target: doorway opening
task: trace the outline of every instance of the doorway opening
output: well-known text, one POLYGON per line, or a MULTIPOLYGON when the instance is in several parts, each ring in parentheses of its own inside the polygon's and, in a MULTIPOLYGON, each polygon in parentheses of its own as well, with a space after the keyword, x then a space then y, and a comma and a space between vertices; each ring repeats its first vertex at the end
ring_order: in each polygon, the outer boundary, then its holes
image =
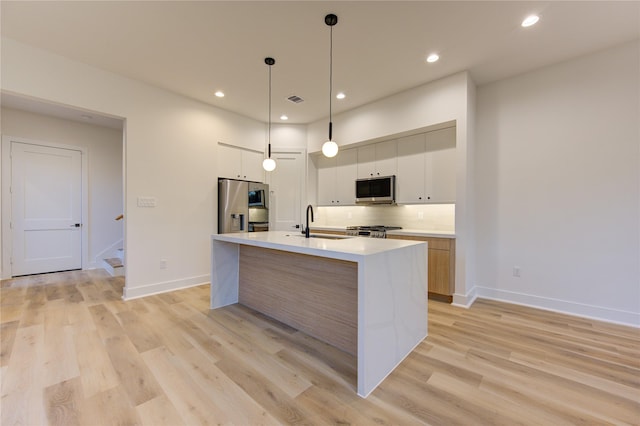
MULTIPOLYGON (((0 278, 68 270, 105 268, 103 260, 121 255, 124 259, 124 220, 116 221, 116 217, 124 213, 124 119, 102 116, 96 113, 2 93, 3 130, 1 160, 2 216, 2 263, 0 278)), ((121 275, 125 274, 123 265, 121 275)))

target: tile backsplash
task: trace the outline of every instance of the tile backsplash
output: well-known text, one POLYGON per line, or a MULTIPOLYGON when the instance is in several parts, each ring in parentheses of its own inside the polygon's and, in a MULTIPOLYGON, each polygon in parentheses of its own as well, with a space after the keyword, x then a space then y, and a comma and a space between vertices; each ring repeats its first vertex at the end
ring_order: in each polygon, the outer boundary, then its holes
POLYGON ((319 226, 383 225, 392 226, 400 226, 406 229, 417 229, 421 230, 455 232, 455 204, 432 204, 428 205, 397 205, 363 206, 317 207, 314 225, 319 226))

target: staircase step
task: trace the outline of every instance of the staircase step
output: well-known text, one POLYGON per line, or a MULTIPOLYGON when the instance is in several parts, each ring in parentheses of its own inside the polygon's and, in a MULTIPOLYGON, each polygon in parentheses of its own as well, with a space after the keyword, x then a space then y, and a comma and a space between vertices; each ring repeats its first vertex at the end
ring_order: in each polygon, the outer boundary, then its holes
POLYGON ((117 258, 113 258, 103 259, 103 266, 106 271, 113 276, 124 276, 124 266, 121 259, 116 257, 117 258))
POLYGON ((116 253, 116 257, 122 260, 124 260, 124 250, 123 248, 119 248, 116 253))
POLYGON ((123 266, 123 264, 120 258, 107 258, 109 259, 104 259, 110 266, 114 268, 123 266))

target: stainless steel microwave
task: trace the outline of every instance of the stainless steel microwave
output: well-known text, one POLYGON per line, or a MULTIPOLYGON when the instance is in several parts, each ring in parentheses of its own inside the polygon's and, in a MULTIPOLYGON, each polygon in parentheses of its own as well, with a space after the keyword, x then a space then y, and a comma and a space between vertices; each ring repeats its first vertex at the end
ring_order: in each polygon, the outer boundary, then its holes
POLYGON ((396 176, 386 176, 384 177, 376 177, 356 180, 356 204, 395 204, 395 196, 396 176))
POLYGON ((255 208, 261 208, 268 209, 268 185, 259 183, 249 182, 248 187, 248 206, 255 208))

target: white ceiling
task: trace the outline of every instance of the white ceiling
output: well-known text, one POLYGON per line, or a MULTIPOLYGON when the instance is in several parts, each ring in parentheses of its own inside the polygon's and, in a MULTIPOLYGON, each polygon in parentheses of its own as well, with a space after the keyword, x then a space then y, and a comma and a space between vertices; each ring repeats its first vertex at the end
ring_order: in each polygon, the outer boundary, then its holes
POLYGON ((474 81, 480 85, 625 42, 640 38, 640 1, 543 1, 475 1, 469 2, 401 1, 194 1, 4 1, 0 3, 2 36, 51 51, 75 60, 146 82, 206 103, 262 121, 267 121, 268 67, 263 63, 266 56, 273 56, 277 63, 272 67, 273 90, 273 123, 285 112, 290 118, 289 123, 308 123, 328 117, 329 104, 329 28, 323 21, 327 13, 337 13, 340 22, 334 27, 334 92, 346 91, 346 100, 333 100, 334 114, 461 71, 469 70, 474 81), (538 24, 527 29, 519 27, 522 19, 532 13, 542 16, 538 24), (425 63, 425 57, 435 51, 442 58, 434 64, 425 63), (284 98, 294 94, 306 99, 302 104, 293 104, 284 98), (227 93, 224 98, 216 98, 213 93, 219 89, 227 93))

